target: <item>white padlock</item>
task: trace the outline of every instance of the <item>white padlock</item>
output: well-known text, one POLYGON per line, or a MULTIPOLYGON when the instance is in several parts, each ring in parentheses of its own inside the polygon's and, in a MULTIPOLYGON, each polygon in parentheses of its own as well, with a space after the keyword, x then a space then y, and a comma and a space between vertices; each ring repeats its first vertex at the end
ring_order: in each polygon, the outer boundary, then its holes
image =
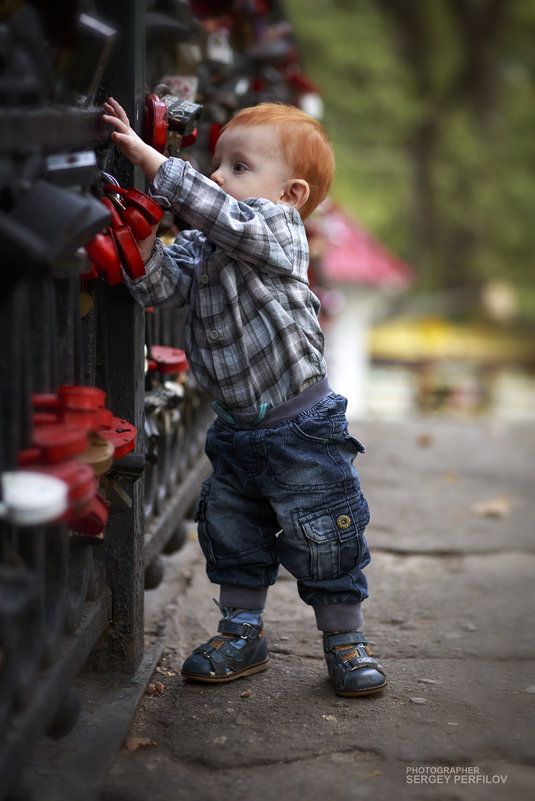
POLYGON ((44 524, 61 517, 68 507, 68 485, 59 478, 32 471, 8 471, 1 474, 2 496, 0 503, 0 518, 14 525, 27 526, 44 524))

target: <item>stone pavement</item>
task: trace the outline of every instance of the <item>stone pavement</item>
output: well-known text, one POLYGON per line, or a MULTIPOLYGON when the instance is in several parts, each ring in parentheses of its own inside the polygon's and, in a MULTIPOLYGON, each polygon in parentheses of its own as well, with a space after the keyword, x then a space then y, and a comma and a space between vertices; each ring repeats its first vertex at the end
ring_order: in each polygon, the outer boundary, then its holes
POLYGON ((264 618, 271 658, 268 671, 219 686, 187 683, 179 677, 180 664, 194 646, 214 634, 219 614, 211 599, 218 591, 205 578, 204 563, 193 531, 184 549, 166 560, 166 581, 147 595, 147 643, 162 643, 163 656, 134 720, 125 747, 113 759, 100 790, 99 801, 218 801, 225 799, 272 801, 300 796, 310 801, 394 800, 489 801, 531 801, 535 796, 535 484, 534 480, 535 428, 526 426, 425 420, 408 423, 366 422, 351 428, 368 449, 357 461, 362 484, 373 514, 367 534, 373 560, 367 571, 372 596, 365 604, 365 631, 388 674, 389 684, 384 694, 358 699, 336 697, 328 680, 312 611, 298 599, 294 580, 284 571, 270 593, 264 618))

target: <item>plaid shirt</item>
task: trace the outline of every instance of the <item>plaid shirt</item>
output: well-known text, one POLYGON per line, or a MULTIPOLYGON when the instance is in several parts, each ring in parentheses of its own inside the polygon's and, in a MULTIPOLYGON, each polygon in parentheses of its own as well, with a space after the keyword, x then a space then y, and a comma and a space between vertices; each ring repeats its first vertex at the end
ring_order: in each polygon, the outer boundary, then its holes
POLYGON ((150 189, 151 196, 164 207, 169 207, 194 230, 182 231, 173 245, 165 246, 157 239, 143 278, 126 282, 135 299, 143 306, 186 306, 188 310, 184 331, 185 349, 191 370, 199 383, 212 397, 231 409, 254 413, 263 403, 278 405, 325 376, 324 338, 318 323, 319 301, 310 290, 307 275, 309 253, 305 230, 298 212, 287 204, 276 204, 266 199, 235 200, 184 160, 170 158, 159 170, 150 189))

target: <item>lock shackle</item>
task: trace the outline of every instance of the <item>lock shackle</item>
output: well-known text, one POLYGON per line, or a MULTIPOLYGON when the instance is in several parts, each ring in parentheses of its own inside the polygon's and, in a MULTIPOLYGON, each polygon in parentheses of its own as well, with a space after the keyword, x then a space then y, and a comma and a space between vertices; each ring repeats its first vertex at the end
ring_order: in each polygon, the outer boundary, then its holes
POLYGON ((120 196, 126 196, 128 191, 126 188, 122 187, 118 184, 104 184, 104 192, 120 196))
POLYGON ((120 197, 127 206, 134 206, 141 212, 151 225, 154 225, 162 219, 164 211, 155 201, 142 191, 134 187, 126 188, 113 186, 115 185, 104 185, 104 191, 120 197))
POLYGON ((100 172, 102 176, 108 183, 120 188, 120 185, 117 179, 111 174, 107 172, 103 171, 100 172))

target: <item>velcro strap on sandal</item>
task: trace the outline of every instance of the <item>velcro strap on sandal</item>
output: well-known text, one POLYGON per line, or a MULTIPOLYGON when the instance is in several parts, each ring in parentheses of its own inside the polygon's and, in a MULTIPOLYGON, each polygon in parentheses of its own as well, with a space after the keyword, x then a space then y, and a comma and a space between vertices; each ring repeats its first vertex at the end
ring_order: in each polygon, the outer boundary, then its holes
POLYGON ((237 623, 230 620, 223 620, 225 619, 219 621, 218 628, 218 632, 228 634, 238 635, 243 638, 251 639, 255 639, 259 636, 260 628, 249 623, 237 623))
POLYGON ((372 657, 355 657, 349 660, 349 665, 351 670, 358 669, 369 665, 373 665, 377 669, 381 669, 376 659, 372 657))
POLYGON ((354 630, 355 631, 343 632, 336 634, 324 634, 323 639, 324 648, 330 648, 341 645, 346 645, 348 646, 361 644, 366 645, 367 641, 366 637, 361 632, 354 630))

